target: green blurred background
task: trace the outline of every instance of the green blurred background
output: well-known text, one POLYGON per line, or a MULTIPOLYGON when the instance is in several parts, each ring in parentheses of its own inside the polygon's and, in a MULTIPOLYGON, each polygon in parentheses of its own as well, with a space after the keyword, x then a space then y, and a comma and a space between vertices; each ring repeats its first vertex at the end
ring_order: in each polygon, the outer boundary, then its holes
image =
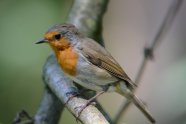
MULTIPOLYGON (((34 43, 43 37, 44 32, 52 25, 65 22, 73 0, 0 0, 0 124, 7 124, 11 123, 17 112, 23 109, 27 110, 32 116, 35 113, 42 97, 44 85, 41 79, 42 71, 42 67, 50 51, 49 47, 46 45, 35 45, 34 43)), ((185 14, 186 8, 186 2, 184 1, 173 23, 166 36, 162 39, 162 43, 159 44, 155 52, 155 60, 149 62, 146 69, 141 82, 136 93, 148 106, 148 107, 157 120, 157 124, 186 124, 186 99, 185 95, 186 79, 186 34, 185 36, 186 28, 186 18, 185 14)), ((103 35, 106 47, 121 65, 132 79, 134 79, 138 70, 143 57, 143 48, 149 45, 154 37, 161 23, 172 0, 110 0, 109 6, 103 21, 103 35)), ((103 95, 98 99, 112 118, 117 112, 124 98, 114 93, 108 93, 103 95)), ((121 124, 145 124, 150 123, 133 104, 128 110, 121 120, 121 124)), ((66 110, 62 117, 60 123, 76 124, 75 118, 66 110)))
POLYGON ((35 45, 34 43, 43 37, 43 33, 52 25, 64 22, 68 12, 72 3, 72 0, 1 0, 0 3, 0 123, 5 124, 11 123, 17 112, 23 109, 27 110, 32 116, 36 110, 37 110, 43 91, 43 84, 41 78, 42 71, 42 67, 50 50, 46 45, 35 45))

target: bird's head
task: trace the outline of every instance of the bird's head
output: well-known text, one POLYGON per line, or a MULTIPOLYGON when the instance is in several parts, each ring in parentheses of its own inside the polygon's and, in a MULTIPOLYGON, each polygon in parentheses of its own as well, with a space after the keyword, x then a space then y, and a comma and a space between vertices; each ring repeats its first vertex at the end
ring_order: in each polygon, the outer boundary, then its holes
POLYGON ((78 40, 77 41, 77 37, 79 34, 78 30, 74 25, 70 24, 58 24, 60 25, 56 25, 50 28, 45 34, 43 39, 37 42, 36 43, 36 44, 47 43, 53 48, 57 50, 59 50, 64 49, 70 46, 71 45, 76 44, 78 40))

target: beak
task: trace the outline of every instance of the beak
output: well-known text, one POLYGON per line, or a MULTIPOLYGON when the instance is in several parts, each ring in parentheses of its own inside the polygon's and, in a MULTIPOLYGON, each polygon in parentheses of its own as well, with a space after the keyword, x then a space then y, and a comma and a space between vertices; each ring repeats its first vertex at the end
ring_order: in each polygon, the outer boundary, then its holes
POLYGON ((36 42, 35 44, 47 43, 49 41, 45 39, 43 39, 41 40, 36 42))

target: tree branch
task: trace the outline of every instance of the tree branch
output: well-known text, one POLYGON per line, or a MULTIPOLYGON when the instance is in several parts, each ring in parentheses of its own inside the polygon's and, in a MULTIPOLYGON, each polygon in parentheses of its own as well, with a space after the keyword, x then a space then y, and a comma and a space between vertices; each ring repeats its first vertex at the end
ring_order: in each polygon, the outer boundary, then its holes
POLYGON ((76 25, 77 28, 84 34, 89 37, 94 39, 99 42, 99 43, 103 45, 102 34, 102 22, 103 16, 107 8, 107 7, 109 0, 75 0, 74 4, 73 5, 72 9, 69 15, 67 22, 72 24, 76 25))
POLYGON ((46 87, 45 90, 43 97, 41 101, 39 109, 38 109, 36 114, 34 118, 34 123, 37 124, 57 124, 58 121, 60 117, 62 109, 64 109, 64 107, 60 100, 52 93, 48 87, 46 87))

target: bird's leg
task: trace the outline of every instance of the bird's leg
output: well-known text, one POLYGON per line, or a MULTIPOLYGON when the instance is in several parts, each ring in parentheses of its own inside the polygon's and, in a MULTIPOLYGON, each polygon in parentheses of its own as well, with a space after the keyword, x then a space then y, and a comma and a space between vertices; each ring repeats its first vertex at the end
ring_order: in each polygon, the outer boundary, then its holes
POLYGON ((66 93, 67 96, 69 96, 66 102, 64 104, 65 107, 71 99, 78 96, 81 94, 79 92, 68 92, 68 93, 66 93), (69 95, 70 95, 70 96, 69 95))
POLYGON ((64 104, 65 107, 71 99, 75 97, 79 96, 85 92, 91 91, 87 89, 82 89, 77 92, 70 92, 66 93, 67 97, 68 95, 69 97, 66 102, 64 104), (69 96, 69 95, 70 95, 71 96, 69 96))
POLYGON ((87 100, 86 104, 85 104, 81 106, 76 107, 75 109, 76 109, 80 108, 80 112, 79 110, 77 118, 78 119, 82 112, 87 106, 91 104, 95 105, 95 103, 93 101, 102 94, 106 92, 105 91, 101 91, 99 92, 94 96, 88 100, 87 100))

